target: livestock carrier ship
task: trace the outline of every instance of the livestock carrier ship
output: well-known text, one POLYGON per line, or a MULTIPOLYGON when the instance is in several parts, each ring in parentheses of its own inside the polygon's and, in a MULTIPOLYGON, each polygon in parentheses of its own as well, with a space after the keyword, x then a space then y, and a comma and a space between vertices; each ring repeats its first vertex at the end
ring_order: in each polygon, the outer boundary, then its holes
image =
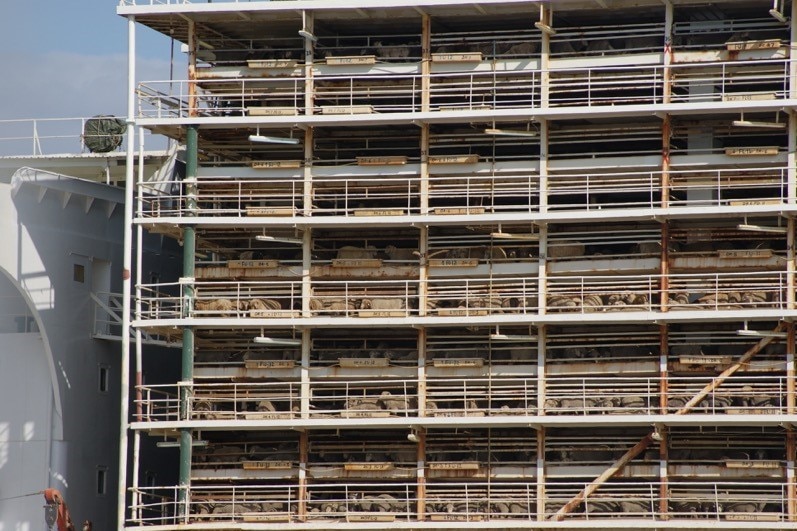
MULTIPOLYGON (((113 529, 117 522, 117 490, 119 465, 121 357, 120 350, 122 311, 121 282, 123 265, 124 189, 126 155, 120 134, 87 135, 92 123, 118 124, 113 118, 0 120, 0 310, 0 385, 4 397, 0 402, 0 529, 50 529, 45 522, 45 488, 56 489, 67 503, 77 524, 89 519, 97 529, 113 529)), ((172 242, 149 238, 140 256, 144 270, 179 273, 179 261, 172 242)), ((170 164, 169 152, 158 150, 141 154, 142 171, 149 175, 170 164)), ((162 350, 163 341, 147 336, 140 347, 149 351, 162 350)), ((168 373, 169 361, 159 359, 156 371, 168 373)))
MULTIPOLYGON (((140 473, 153 467, 136 451, 130 471, 122 464, 119 529, 714 529, 793 529, 797 518, 795 487, 795 259, 797 70, 790 56, 797 40, 796 4, 782 0, 377 1, 371 0, 222 1, 122 0, 116 12, 128 20, 131 71, 135 72, 135 36, 146 27, 182 42, 189 61, 183 79, 131 83, 128 133, 151 131, 185 145, 185 175, 143 180, 127 167, 128 192, 135 199, 125 227, 180 242, 183 268, 178 275, 128 279, 127 309, 134 311, 122 334, 165 334, 180 345, 180 374, 163 384, 136 379, 130 412, 123 403, 123 446, 156 440, 167 467, 158 478, 140 473)), ((145 357, 126 345, 123 361, 145 357)))

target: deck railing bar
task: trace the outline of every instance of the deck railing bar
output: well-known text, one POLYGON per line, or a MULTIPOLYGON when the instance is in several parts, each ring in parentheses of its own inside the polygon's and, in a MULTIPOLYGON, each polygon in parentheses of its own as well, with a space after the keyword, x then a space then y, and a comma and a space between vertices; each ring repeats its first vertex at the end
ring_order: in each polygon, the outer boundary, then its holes
MULTIPOLYGON (((580 98, 556 97, 572 86, 573 90, 586 92, 583 102, 589 106, 605 103, 644 102, 660 103, 657 85, 662 82, 663 65, 637 66, 601 66, 586 68, 551 68, 551 90, 554 97, 553 105, 582 102, 580 98), (636 88, 653 90, 650 94, 608 94, 597 98, 595 90, 623 90, 636 88), (641 78, 637 85, 631 84, 635 77, 625 80, 617 77, 625 72, 633 73, 640 71, 650 72, 641 78), (610 72, 611 78, 597 82, 595 76, 610 72)), ((173 81, 147 81, 140 84, 138 90, 140 105, 148 101, 156 108, 156 117, 163 118, 163 105, 172 108, 176 116, 183 116, 187 108, 187 84, 205 85, 218 87, 227 84, 241 84, 241 98, 248 97, 243 85, 288 84, 294 89, 284 94, 295 100, 304 80, 300 78, 285 80, 272 79, 267 81, 230 78, 226 79, 177 82, 180 93, 176 97, 154 88, 161 85, 172 86, 173 81)), ((405 94, 410 97, 409 108, 401 106, 383 110, 389 111, 420 112, 417 96, 420 74, 375 75, 367 74, 356 76, 329 76, 319 75, 314 77, 321 95, 324 82, 346 81, 348 87, 347 102, 353 107, 358 98, 366 98, 376 107, 381 106, 373 97, 369 83, 378 80, 406 80, 406 85, 393 88, 394 96, 405 94)), ((437 73, 431 75, 431 98, 437 99, 450 79, 464 79, 466 87, 450 89, 452 98, 460 93, 467 108, 472 108, 483 103, 476 100, 483 89, 489 91, 493 105, 499 105, 497 94, 505 85, 524 82, 510 79, 514 74, 503 74, 500 79, 497 72, 437 73), (479 86, 486 79, 484 86, 479 86)), ((720 69, 717 75, 705 77, 704 82, 719 83, 721 92, 708 95, 710 101, 721 99, 727 91, 726 77, 733 74, 728 69, 738 68, 738 63, 730 62, 679 64, 668 66, 677 74, 704 71, 712 67, 720 69)), ((757 73, 753 79, 757 83, 768 76, 780 83, 791 59, 757 60, 755 68, 757 73), (777 67, 770 74, 759 72, 770 66, 777 67)), ((538 71, 530 71, 532 87, 538 87, 538 71)), ((510 103, 510 107, 526 107, 525 100, 510 103)), ((693 101, 707 96, 700 95, 681 98, 685 101, 693 101)), ((212 106, 202 108, 204 113, 216 112, 212 106)), ((786 97, 785 87, 776 97, 786 97)), ((140 106, 142 117, 150 114, 140 106)), ((690 83, 696 83, 695 76, 690 76, 690 83)), ((432 108, 445 103, 435 103, 432 108)), ((208 95, 215 92, 203 91, 208 95)), ((456 107, 458 102, 450 102, 456 107)), ((736 85, 743 81, 737 80, 736 85)))

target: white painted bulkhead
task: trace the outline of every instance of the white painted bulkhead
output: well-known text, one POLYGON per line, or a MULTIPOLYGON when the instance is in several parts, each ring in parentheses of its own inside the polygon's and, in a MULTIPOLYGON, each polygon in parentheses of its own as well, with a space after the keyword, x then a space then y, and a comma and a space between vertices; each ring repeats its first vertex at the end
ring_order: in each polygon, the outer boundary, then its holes
POLYGON ((119 343, 93 339, 94 304, 90 296, 93 287, 103 285, 112 290, 121 276, 121 210, 122 190, 99 184, 31 170, 20 170, 10 184, 0 183, 0 274, 0 494, 0 530, 45 530, 42 489, 53 486, 62 492, 76 525, 89 518, 97 529, 110 529, 115 517, 119 400, 119 343))

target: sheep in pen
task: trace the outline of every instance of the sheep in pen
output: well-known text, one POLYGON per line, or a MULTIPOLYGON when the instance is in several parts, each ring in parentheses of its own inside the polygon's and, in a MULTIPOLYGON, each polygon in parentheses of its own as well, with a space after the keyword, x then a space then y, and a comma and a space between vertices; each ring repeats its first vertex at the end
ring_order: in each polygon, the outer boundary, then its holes
POLYGON ((217 298, 208 298, 198 299, 194 301, 194 309, 197 314, 204 316, 220 316, 224 317, 234 315, 244 315, 248 312, 255 311, 278 311, 283 309, 281 303, 277 300, 267 298, 235 299, 219 297, 217 298))

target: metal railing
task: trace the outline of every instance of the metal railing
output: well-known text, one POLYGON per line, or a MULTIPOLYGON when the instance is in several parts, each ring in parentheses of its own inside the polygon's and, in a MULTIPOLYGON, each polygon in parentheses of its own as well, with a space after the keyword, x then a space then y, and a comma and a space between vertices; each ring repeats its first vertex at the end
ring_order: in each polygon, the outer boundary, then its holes
MULTIPOLYGON (((134 503, 131 509, 138 517, 127 521, 144 525, 164 525, 236 522, 321 522, 328 521, 373 522, 413 521, 422 520, 417 510, 420 502, 426 520, 457 522, 503 520, 548 520, 589 483, 574 481, 547 481, 543 515, 537 512, 538 498, 536 480, 493 482, 479 481, 427 481, 423 498, 418 498, 419 486, 416 482, 390 483, 349 479, 346 483, 312 482, 302 494, 296 481, 273 485, 260 484, 170 486, 133 489, 134 503), (185 506, 180 507, 177 494, 185 488, 185 506), (300 504, 305 504, 305 516, 300 517, 300 504)), ((605 484, 564 517, 567 521, 609 519, 615 520, 643 519, 652 521, 706 519, 725 521, 784 522, 788 517, 788 486, 782 483, 742 481, 684 481, 671 479, 667 484, 667 498, 661 496, 663 484, 656 480, 627 482, 616 481, 605 484)))
POLYGON ((546 383, 546 402, 540 410, 536 402, 538 379, 531 377, 464 377, 453 375, 427 378, 424 382, 414 379, 361 379, 350 381, 335 381, 328 379, 314 379, 308 384, 292 381, 273 383, 252 382, 196 383, 188 386, 188 410, 180 410, 179 389, 184 386, 171 384, 139 386, 143 422, 163 422, 183 420, 222 420, 255 421, 301 418, 302 385, 306 385, 310 407, 309 418, 456 417, 532 415, 578 416, 593 415, 657 414, 662 410, 661 401, 666 391, 668 413, 677 412, 704 388, 721 384, 685 413, 690 414, 724 415, 729 414, 776 415, 786 413, 785 399, 789 376, 738 376, 726 382, 714 377, 700 376, 644 377, 550 377, 546 383), (424 414, 420 413, 417 391, 421 383, 427 386, 424 414))
MULTIPOLYGON (((295 217, 308 215, 354 217, 386 214, 403 216, 420 214, 421 178, 415 176, 389 178, 363 175, 356 178, 316 178, 310 184, 311 205, 304 205, 304 182, 298 178, 246 178, 202 177, 196 185, 196 207, 190 209, 182 183, 171 181, 149 181, 138 185, 142 195, 136 211, 139 218, 295 217)), ((668 208, 753 206, 787 202, 788 168, 781 166, 670 171, 668 208)), ((429 178, 429 211, 435 215, 479 215, 495 213, 539 212, 539 176, 532 172, 505 176, 499 171, 484 176, 475 169, 473 174, 433 175, 429 178)), ((659 208, 663 205, 662 171, 648 172, 574 173, 553 173, 548 178, 548 209, 552 211, 659 208)), ((341 173, 351 171, 349 167, 340 166, 341 173)))
MULTIPOLYGON (((550 73, 550 105, 558 107, 651 104, 663 104, 665 69, 672 71, 673 103, 718 102, 753 97, 776 100, 788 97, 790 59, 768 59, 752 63, 725 62, 630 66, 600 66, 573 68, 551 68, 550 73)), ((141 82, 138 87, 139 117, 161 119, 187 116, 193 101, 198 115, 217 116, 278 113, 303 114, 305 77, 285 79, 254 79, 238 78, 192 81, 186 80, 141 82), (277 103, 277 107, 260 107, 266 100, 277 103)), ((316 106, 314 111, 319 114, 392 113, 421 113, 422 76, 418 74, 401 74, 323 75, 314 76, 316 106)), ((429 94, 432 111, 531 108, 540 106, 540 71, 431 73, 429 94)))
MULTIPOLYGON (((302 316, 302 281, 211 281, 195 280, 190 284, 196 297, 191 307, 187 305, 186 282, 141 285, 141 320, 217 317, 222 318, 296 318, 302 316)), ((786 309, 787 272, 752 272, 724 272, 669 275, 668 311, 786 309)), ((661 275, 582 276, 552 276, 548 281, 546 307, 550 313, 587 313, 625 311, 658 311, 661 304, 661 275)), ((426 281, 427 309, 431 315, 460 316, 536 313, 538 308, 538 289, 536 277, 503 277, 435 279, 426 281)), ((341 281, 314 281, 308 305, 310 316, 360 317, 405 317, 418 314, 418 297, 422 282, 418 280, 345 280, 341 281)))
MULTIPOLYGON (((664 379, 657 377, 614 377, 608 380, 604 377, 551 377, 546 380, 546 413, 554 415, 637 414, 653 415, 661 412, 662 387, 664 379)), ((687 376, 671 376, 666 379, 667 389, 667 408, 670 414, 680 409, 705 386, 721 384, 687 412, 693 414, 785 414, 785 400, 788 378, 781 376, 751 376, 743 375, 724 382, 714 377, 687 376)))
MULTIPOLYGON (((24 119, 0 120, 0 156, 39 156, 61 154, 89 153, 83 141, 83 132, 86 121, 90 118, 79 117, 75 118, 24 119)), ((123 153, 126 149, 124 143, 111 153, 123 153)))

